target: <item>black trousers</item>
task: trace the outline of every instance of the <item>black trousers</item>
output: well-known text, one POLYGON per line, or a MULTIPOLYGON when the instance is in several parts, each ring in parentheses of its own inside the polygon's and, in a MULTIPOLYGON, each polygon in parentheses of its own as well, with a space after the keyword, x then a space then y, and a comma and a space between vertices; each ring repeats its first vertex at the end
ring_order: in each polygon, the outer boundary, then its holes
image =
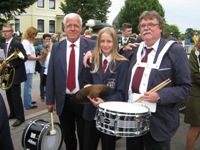
POLYGON ((155 141, 151 135, 149 131, 146 135, 138 137, 128 138, 126 140, 126 150, 144 150, 144 146, 145 148, 145 150, 170 150, 170 140, 162 141, 155 141))
POLYGON ((115 136, 108 135, 101 132, 97 130, 95 121, 85 121, 85 126, 84 143, 84 150, 97 150, 98 145, 99 141, 100 138, 101 140, 102 150, 115 150, 116 138, 115 136))
POLYGON ((62 114, 59 117, 59 118, 61 125, 63 131, 64 141, 66 145, 67 150, 77 150, 77 146, 76 129, 77 131, 78 138, 79 144, 79 149, 82 150, 83 150, 84 131, 84 120, 82 116, 83 112, 83 105, 75 103, 72 97, 70 97, 67 95, 66 94, 65 102, 62 114))
POLYGON ((6 90, 6 94, 8 103, 10 110, 10 115, 14 116, 18 119, 20 120, 21 119, 25 119, 24 113, 24 109, 21 96, 21 84, 13 84, 10 89, 6 90))

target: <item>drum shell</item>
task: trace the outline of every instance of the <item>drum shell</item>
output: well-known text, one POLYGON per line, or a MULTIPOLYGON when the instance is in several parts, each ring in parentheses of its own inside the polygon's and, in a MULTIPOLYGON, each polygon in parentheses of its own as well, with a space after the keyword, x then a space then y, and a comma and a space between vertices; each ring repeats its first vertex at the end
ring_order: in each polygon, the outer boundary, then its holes
MULTIPOLYGON (((96 113, 96 126, 98 130, 106 134, 113 135, 111 136, 126 137, 136 137, 141 136, 145 134, 149 131, 150 119, 151 114, 149 110, 146 108, 147 111, 145 112, 132 113, 130 112, 119 112, 115 110, 115 111, 110 108, 109 109, 101 107, 101 105, 99 105, 97 110, 96 113)), ((124 105, 125 102, 112 102, 113 108, 114 106, 114 105, 119 103, 124 105)), ((135 104, 130 104, 126 103, 126 105, 133 105, 135 104)), ((145 107, 143 106, 138 106, 138 105, 134 107, 145 107)))
MULTIPOLYGON (((52 124, 48 122, 41 119, 37 119, 33 121, 30 121, 28 126, 25 129, 22 136, 22 145, 25 149, 32 150, 44 150, 42 143, 42 142, 45 137, 46 136, 50 136, 51 125, 52 124)), ((63 139, 61 130, 59 133, 56 134, 61 134, 60 137, 61 135, 58 145, 58 149, 60 149, 62 145, 63 139)), ((59 123, 54 123, 54 126, 55 128, 60 130, 60 128, 61 128, 59 123)))

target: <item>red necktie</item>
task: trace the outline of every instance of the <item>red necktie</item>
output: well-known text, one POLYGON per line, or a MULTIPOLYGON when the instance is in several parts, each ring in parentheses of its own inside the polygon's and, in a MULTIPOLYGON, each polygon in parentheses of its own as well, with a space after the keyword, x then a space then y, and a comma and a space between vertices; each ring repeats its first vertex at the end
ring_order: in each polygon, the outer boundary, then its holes
MULTIPOLYGON (((139 93, 139 88, 141 80, 143 75, 144 69, 143 67, 137 67, 137 68, 134 74, 132 82, 132 92, 137 93, 139 93)), ((145 48, 146 49, 146 53, 144 57, 142 58, 141 62, 147 62, 148 54, 154 49, 152 48, 149 49, 145 48)))
POLYGON ((4 54, 6 59, 7 49, 8 43, 5 43, 4 50, 4 54))
POLYGON ((76 86, 75 77, 75 52, 74 48, 75 44, 71 44, 71 48, 72 47, 69 59, 68 71, 67 84, 67 88, 70 90, 68 91, 72 91, 74 90, 76 86))
POLYGON ((105 73, 108 61, 105 59, 104 58, 102 70, 102 75, 104 75, 104 73, 105 73))

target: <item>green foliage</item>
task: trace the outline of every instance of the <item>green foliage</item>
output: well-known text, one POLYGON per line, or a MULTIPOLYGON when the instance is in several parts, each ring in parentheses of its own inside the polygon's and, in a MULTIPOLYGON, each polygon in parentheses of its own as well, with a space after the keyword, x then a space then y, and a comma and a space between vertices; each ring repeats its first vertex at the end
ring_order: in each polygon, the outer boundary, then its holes
POLYGON ((168 38, 168 37, 172 31, 173 33, 173 37, 178 38, 184 39, 183 34, 182 36, 177 26, 175 25, 173 25, 165 24, 163 33, 163 37, 168 38))
POLYGON ((133 31, 134 33, 138 33, 139 16, 140 16, 143 11, 149 11, 154 10, 158 12, 163 18, 165 14, 163 9, 158 0, 126 0, 125 3, 124 7, 121 9, 118 20, 117 28, 120 28, 122 24, 122 23, 127 22, 131 23, 133 26, 133 31))
POLYGON ((100 21, 105 22, 106 22, 107 18, 106 14, 110 12, 108 10, 112 3, 111 0, 65 0, 65 1, 63 4, 61 1, 61 5, 60 7, 63 12, 64 13, 66 14, 72 12, 79 14, 82 17, 83 23, 84 26, 88 19, 102 20, 100 21))
POLYGON ((38 0, 9 0, 5 0, 2 2, 1 0, 0 7, 0 17, 1 15, 0 22, 3 23, 4 23, 12 19, 13 19, 14 16, 19 15, 23 13, 25 13, 25 9, 28 8, 38 0))

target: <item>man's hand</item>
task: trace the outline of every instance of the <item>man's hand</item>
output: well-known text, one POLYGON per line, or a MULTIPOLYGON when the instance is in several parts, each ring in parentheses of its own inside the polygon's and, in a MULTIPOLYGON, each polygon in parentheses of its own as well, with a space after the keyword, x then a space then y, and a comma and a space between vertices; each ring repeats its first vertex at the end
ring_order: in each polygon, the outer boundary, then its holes
POLYGON ((143 96, 139 97, 143 100, 148 101, 150 102, 155 103, 158 101, 159 97, 158 93, 156 92, 145 92, 143 96))
POLYGON ((125 51, 132 50, 134 48, 132 47, 137 47, 141 44, 139 43, 129 43, 129 44, 125 46, 122 50, 125 51))
POLYGON ((90 67, 88 63, 88 59, 91 64, 92 62, 92 52, 90 51, 88 51, 85 55, 83 59, 83 63, 86 68, 89 68, 90 67))
POLYGON ((55 105, 47 105, 47 108, 49 112, 53 112, 55 109, 55 105))

